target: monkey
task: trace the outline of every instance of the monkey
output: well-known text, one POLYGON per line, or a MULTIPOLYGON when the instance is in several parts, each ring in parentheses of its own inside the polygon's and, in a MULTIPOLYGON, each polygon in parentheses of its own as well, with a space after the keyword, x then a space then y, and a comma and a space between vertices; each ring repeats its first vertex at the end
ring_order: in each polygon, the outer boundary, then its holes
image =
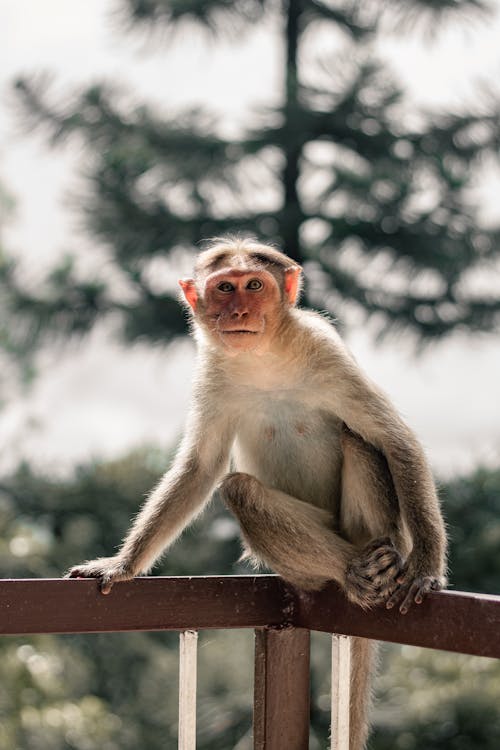
MULTIPOLYGON (((252 238, 224 237, 212 241, 197 257, 193 277, 179 282, 197 345, 198 355, 191 406, 184 435, 174 462, 144 504, 117 554, 70 568, 69 577, 98 577, 101 592, 106 595, 116 583, 148 571, 155 560, 200 511, 215 489, 240 524, 245 555, 258 564, 264 564, 300 590, 317 590, 333 579, 342 587, 348 599, 364 609, 380 605, 406 613, 413 603, 420 604, 427 593, 445 587, 446 535, 434 481, 421 445, 383 392, 362 371, 330 320, 317 312, 297 307, 302 283, 302 268, 282 251, 252 238)), ((368 734, 367 714, 374 649, 368 639, 353 638, 350 749, 363 750, 368 734)))

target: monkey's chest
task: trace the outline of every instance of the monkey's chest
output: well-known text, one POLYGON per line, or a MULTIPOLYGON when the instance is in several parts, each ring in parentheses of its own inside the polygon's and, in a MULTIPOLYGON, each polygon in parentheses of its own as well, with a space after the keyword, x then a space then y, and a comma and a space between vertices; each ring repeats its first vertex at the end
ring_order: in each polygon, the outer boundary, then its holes
POLYGON ((302 500, 324 508, 333 509, 339 496, 341 467, 340 437, 341 421, 333 415, 320 411, 315 411, 300 404, 277 400, 266 401, 254 405, 239 422, 233 455, 236 470, 252 474, 269 487, 278 489, 302 500))

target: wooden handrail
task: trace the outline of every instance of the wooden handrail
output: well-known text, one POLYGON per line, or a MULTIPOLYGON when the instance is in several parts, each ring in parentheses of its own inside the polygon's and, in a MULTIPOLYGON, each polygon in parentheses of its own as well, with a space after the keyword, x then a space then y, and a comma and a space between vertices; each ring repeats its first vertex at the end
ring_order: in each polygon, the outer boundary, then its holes
POLYGON ((283 581, 276 576, 166 577, 139 577, 129 582, 116 584, 109 595, 104 596, 98 590, 97 581, 90 579, 30 579, 0 580, 0 634, 71 633, 177 630, 220 628, 250 628, 262 626, 283 626, 285 619, 284 611, 290 595, 283 581))
POLYGON ((298 601, 293 620, 295 626, 325 632, 366 637, 372 639, 479 656, 500 657, 500 596, 477 594, 463 592, 443 591, 429 594, 421 605, 413 605, 407 615, 401 615, 397 609, 390 610, 380 607, 364 613, 356 606, 349 603, 337 587, 329 586, 313 596, 298 594, 298 601))
POLYGON ((197 577, 143 577, 130 582, 117 584, 108 596, 100 595, 95 580, 39 579, 0 580, 0 634, 68 633, 225 628, 293 627, 367 637, 380 640, 483 656, 500 658, 500 596, 445 591, 429 595, 422 605, 415 605, 405 617, 396 610, 387 610, 382 607, 366 612, 347 602, 339 588, 332 584, 320 592, 310 593, 299 592, 276 576, 249 576, 197 577))
MULTIPOLYGON (((96 580, 38 579, 0 580, 0 634, 73 633, 161 630, 191 631, 212 628, 256 628, 254 699, 254 750, 309 750, 309 635, 311 629, 339 634, 333 636, 332 683, 332 748, 346 750, 349 745, 349 657, 352 639, 343 636, 357 636, 484 656, 500 657, 500 597, 456 592, 439 592, 428 596, 422 605, 415 605, 407 615, 380 607, 366 613, 348 602, 340 589, 332 584, 320 592, 306 593, 294 589, 277 576, 189 577, 148 577, 117 584, 108 596, 100 594, 96 580)), ((180 632, 179 750, 194 750, 196 743, 196 632, 180 632)))

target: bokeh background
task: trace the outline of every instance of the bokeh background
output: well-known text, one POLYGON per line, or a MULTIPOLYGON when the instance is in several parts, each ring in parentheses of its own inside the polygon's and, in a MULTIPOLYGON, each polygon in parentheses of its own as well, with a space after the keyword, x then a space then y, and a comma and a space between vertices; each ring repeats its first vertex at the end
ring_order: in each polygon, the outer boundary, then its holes
MULTIPOLYGON (((177 278, 188 274, 201 239, 234 230, 277 243, 303 264, 308 279, 303 302, 332 315, 361 365, 388 393, 423 441, 438 479, 451 538, 450 580, 455 589, 500 592, 500 428, 498 399, 500 295, 500 95, 500 3, 486 0, 397 0, 363 3, 335 0, 86 0, 0 0, 0 527, 0 573, 3 577, 58 576, 71 564, 115 549, 139 503, 170 461, 185 417, 194 352, 177 299, 177 278)), ((1 640, 0 645, 0 745, 8 750, 176 748, 177 648, 173 634, 134 634, 1 640)), ((500 743, 500 667, 495 661, 387 645, 378 680, 372 749, 489 750, 500 743)), ((201 749, 251 748, 252 633, 202 634, 198 744, 201 749)), ((156 568, 163 574, 241 573, 237 527, 215 501, 156 568)), ((316 637, 313 652, 312 750, 328 746, 328 638, 316 637)))

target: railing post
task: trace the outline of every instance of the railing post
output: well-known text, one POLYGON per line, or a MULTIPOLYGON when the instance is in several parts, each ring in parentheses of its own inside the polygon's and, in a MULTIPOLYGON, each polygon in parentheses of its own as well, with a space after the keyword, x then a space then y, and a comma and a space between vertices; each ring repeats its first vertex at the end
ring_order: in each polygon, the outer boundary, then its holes
POLYGON ((196 750, 196 699, 197 677, 197 643, 198 635, 196 631, 189 630, 180 633, 179 648, 179 698, 178 739, 178 750, 196 750))
POLYGON ((350 686, 351 664, 351 638, 348 636, 332 634, 332 665, 331 688, 331 750, 349 750, 350 686))
POLYGON ((310 694, 310 630, 288 627, 281 629, 259 629, 255 631, 254 731, 254 750, 309 750, 310 694))

